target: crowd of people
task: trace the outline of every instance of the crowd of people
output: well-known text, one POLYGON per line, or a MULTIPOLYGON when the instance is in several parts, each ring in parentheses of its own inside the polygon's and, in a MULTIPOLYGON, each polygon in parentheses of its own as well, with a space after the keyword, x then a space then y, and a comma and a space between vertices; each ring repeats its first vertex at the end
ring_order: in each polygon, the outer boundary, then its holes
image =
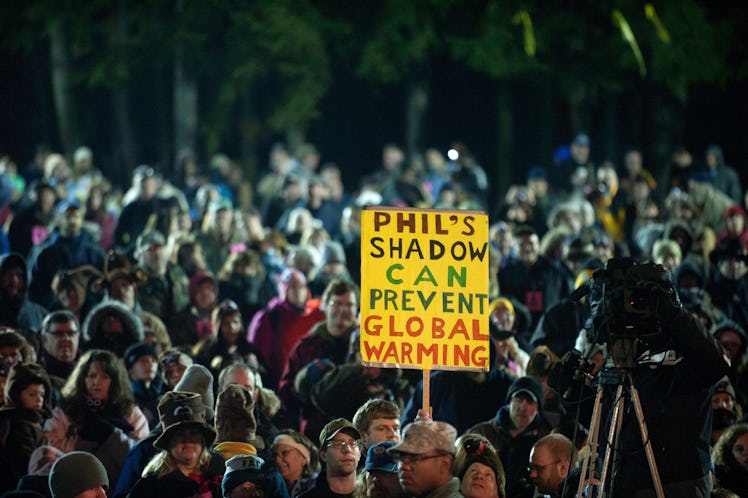
MULTIPOLYGON (((0 158, 0 488, 2 496, 88 497, 492 497, 575 496, 579 487, 600 487, 621 496, 654 496, 654 480, 630 406, 625 414, 608 484, 580 471, 579 464, 592 450, 588 444, 597 376, 581 370, 604 371, 616 354, 598 331, 617 321, 574 292, 616 261, 653 262, 662 267, 674 294, 651 303, 633 302, 609 313, 639 313, 639 324, 656 325, 658 334, 643 335, 628 371, 638 387, 665 496, 748 496, 748 302, 748 197, 718 145, 708 147, 701 161, 682 146, 673 151, 671 163, 651 173, 638 150, 626 150, 620 165, 609 160, 593 165, 589 136, 580 133, 548 165, 529 167, 525 182, 510 186, 501 200, 493 198, 487 174, 463 143, 410 158, 394 143, 384 146, 381 166, 352 189, 344 184, 340 166, 323 162, 315 146, 306 143, 293 152, 281 142, 272 147, 266 172, 251 180, 226 156, 216 154, 205 168, 194 154, 180 153, 173 177, 150 165, 138 166, 126 190, 111 184, 87 147, 78 148, 70 159, 41 147, 30 165, 20 167, 7 157, 0 158), (437 371, 429 373, 429 409, 424 409, 422 372, 364 365, 359 350, 361 211, 369 205, 486 211, 490 220, 489 320, 490 368, 487 372, 437 371)), ((608 396, 603 420, 620 400, 608 396)))

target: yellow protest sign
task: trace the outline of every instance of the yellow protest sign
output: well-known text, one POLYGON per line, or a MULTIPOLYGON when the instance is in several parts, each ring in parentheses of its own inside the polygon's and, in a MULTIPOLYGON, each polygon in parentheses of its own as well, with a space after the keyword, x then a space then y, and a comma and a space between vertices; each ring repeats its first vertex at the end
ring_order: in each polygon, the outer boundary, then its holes
POLYGON ((374 208, 362 211, 361 257, 361 353, 364 364, 374 366, 453 370, 488 370, 488 304, 488 218, 484 213, 473 211, 453 211, 426 209, 374 208))

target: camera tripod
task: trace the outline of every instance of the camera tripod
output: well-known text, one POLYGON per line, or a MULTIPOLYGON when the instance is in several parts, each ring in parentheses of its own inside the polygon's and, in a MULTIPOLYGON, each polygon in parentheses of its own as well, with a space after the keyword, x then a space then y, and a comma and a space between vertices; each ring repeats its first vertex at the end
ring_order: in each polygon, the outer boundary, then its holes
MULTIPOLYGON (((588 451, 582 462, 579 485, 575 497, 581 498, 589 477, 594 476, 597 464, 602 403, 605 385, 618 385, 615 395, 613 410, 599 484, 600 496, 603 496, 609 471, 611 454, 614 447, 616 452, 614 457, 613 468, 617 468, 619 438, 623 419, 625 395, 624 388, 628 391, 634 408, 655 492, 658 498, 664 498, 664 494, 642 409, 638 391, 634 383, 630 370, 626 369, 605 369, 599 378, 590 426, 587 447, 588 451), (611 381, 614 377, 618 382, 611 381)), ((613 496, 613 487, 611 481, 610 492, 609 497, 613 496)))

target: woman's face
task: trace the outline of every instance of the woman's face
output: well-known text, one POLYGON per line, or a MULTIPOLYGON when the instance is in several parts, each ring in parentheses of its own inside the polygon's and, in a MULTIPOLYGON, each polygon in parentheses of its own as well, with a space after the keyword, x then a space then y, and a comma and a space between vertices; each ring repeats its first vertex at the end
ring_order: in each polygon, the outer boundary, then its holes
POLYGON ((289 482, 293 482, 298 480, 302 477, 302 473, 306 460, 304 456, 297 449, 285 444, 277 444, 274 450, 275 458, 281 474, 285 481, 289 482))
POLYGON ((92 362, 85 377, 87 396, 94 400, 99 400, 103 401, 107 400, 111 383, 111 378, 104 370, 99 362, 92 362))
POLYGON ((169 453, 179 465, 183 465, 190 466, 197 465, 198 461, 203 449, 203 434, 199 430, 191 429, 183 429, 176 432, 171 438, 169 444, 169 453))
POLYGON ((735 440, 732 447, 732 454, 735 459, 744 472, 748 472, 748 433, 744 433, 735 440))
POLYGON ((475 462, 468 468, 461 481, 460 490, 466 498, 483 498, 487 497, 496 498, 499 496, 498 491, 498 486, 494 471, 488 466, 479 462, 475 462))

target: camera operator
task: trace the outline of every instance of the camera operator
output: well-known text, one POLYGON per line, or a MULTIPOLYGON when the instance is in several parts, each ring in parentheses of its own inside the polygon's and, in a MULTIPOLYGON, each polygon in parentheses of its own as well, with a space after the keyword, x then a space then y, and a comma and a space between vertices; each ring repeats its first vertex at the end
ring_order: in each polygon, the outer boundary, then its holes
POLYGON ((621 427, 614 432, 618 440, 611 454, 612 462, 602 495, 621 497, 642 497, 657 496, 642 437, 646 427, 665 496, 692 497, 708 497, 711 490, 710 432, 712 423, 711 400, 714 384, 728 372, 729 360, 721 346, 707 333, 702 324, 682 307, 667 273, 660 265, 635 263, 629 259, 612 259, 604 269, 596 271, 589 285, 592 316, 586 327, 587 350, 585 356, 574 366, 580 355, 569 354, 550 380, 560 392, 566 392, 567 401, 580 401, 582 411, 591 413, 594 395, 589 391, 569 396, 581 378, 594 379, 603 389, 599 432, 601 449, 597 452, 600 463, 605 452, 617 391, 620 386, 625 401, 621 427), (631 396, 638 391, 643 411, 643 421, 637 419, 631 396), (592 370, 588 375, 579 373, 592 370))

